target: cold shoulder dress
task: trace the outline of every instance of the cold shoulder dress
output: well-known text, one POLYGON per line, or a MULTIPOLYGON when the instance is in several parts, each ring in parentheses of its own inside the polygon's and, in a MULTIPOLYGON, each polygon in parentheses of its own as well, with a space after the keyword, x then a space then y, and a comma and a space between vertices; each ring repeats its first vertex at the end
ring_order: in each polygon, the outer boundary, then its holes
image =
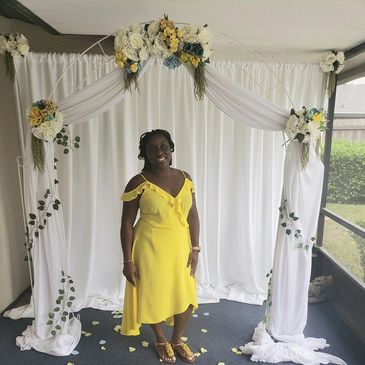
POLYGON ((193 182, 184 176, 184 184, 175 198, 157 185, 145 179, 145 181, 132 191, 124 193, 121 197, 123 201, 130 201, 140 196, 139 206, 140 210, 140 218, 134 228, 132 252, 132 258, 137 267, 140 277, 135 287, 127 281, 125 291, 122 325, 120 333, 124 335, 139 335, 141 324, 152 324, 166 321, 168 325, 173 325, 173 315, 184 312, 192 304, 194 309, 198 308, 196 298, 196 280, 190 274, 190 267, 186 267, 191 245, 189 227, 187 219, 192 204, 193 182))

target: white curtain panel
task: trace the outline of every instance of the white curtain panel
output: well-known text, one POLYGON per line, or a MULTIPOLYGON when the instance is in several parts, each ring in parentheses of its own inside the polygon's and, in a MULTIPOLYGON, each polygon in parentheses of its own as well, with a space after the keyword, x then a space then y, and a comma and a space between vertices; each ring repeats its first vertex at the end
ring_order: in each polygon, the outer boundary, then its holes
MULTIPOLYGON (((213 302, 223 298, 258 304, 265 300, 267 284, 265 274, 271 269, 280 201, 284 153, 282 133, 253 129, 232 120, 215 107, 206 97, 201 103, 194 100, 192 79, 186 69, 168 70, 159 61, 147 69, 139 84, 140 92, 127 93, 123 101, 88 122, 69 126, 72 136, 81 136, 81 148, 63 156, 63 149, 56 145, 57 167, 60 199, 62 203, 69 271, 75 281, 76 295, 74 310, 89 307, 104 309, 120 309, 124 287, 124 280, 121 274, 121 252, 119 234, 121 207, 119 197, 128 179, 140 171, 141 163, 137 159, 139 134, 154 128, 163 128, 170 131, 176 144, 174 165, 191 173, 195 182, 201 223, 201 240, 203 248, 198 271, 198 292, 200 302, 213 302)), ((270 65, 227 62, 216 62, 211 65, 225 76, 221 80, 234 80, 256 94, 274 102, 279 108, 267 103, 267 108, 278 114, 277 123, 283 125, 284 110, 291 107, 285 90, 289 93, 297 109, 304 105, 321 107, 323 103, 324 76, 316 65, 270 65)), ((21 106, 30 106, 31 102, 47 97, 62 71, 76 55, 31 54, 16 65, 19 79, 21 106)), ((59 101, 72 94, 80 82, 91 72, 87 85, 115 69, 112 61, 92 72, 106 60, 101 56, 83 56, 65 75, 56 90, 55 99, 59 101)), ((265 103, 262 103, 258 115, 265 115, 265 103)), ((72 124, 73 120, 65 120, 65 124, 72 124)))

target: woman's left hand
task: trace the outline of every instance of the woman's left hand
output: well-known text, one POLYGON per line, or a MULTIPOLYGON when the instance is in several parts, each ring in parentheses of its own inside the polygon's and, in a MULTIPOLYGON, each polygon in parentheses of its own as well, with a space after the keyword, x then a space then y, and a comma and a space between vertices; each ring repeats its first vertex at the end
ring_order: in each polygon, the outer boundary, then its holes
POLYGON ((187 267, 191 266, 191 270, 190 275, 193 277, 195 277, 196 269, 197 269, 198 259, 199 252, 197 251, 191 251, 188 258, 187 267))

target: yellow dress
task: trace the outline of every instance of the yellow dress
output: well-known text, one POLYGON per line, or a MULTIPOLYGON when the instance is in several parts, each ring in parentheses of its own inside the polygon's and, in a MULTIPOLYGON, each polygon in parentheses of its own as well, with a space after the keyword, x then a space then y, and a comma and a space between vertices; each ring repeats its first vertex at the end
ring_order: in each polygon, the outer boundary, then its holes
POLYGON ((187 217, 192 204, 192 193, 194 189, 193 183, 185 176, 184 184, 176 197, 174 197, 158 186, 146 180, 133 190, 122 195, 122 201, 130 201, 141 195, 139 203, 140 211, 140 218, 134 228, 132 258, 138 269, 140 279, 135 287, 127 281, 125 291, 122 326, 121 335, 139 335, 141 323, 150 324, 166 321, 168 325, 173 325, 173 315, 184 312, 190 304, 197 309, 196 292, 196 280, 190 274, 190 269, 187 265, 188 258, 190 251, 190 235, 187 217))

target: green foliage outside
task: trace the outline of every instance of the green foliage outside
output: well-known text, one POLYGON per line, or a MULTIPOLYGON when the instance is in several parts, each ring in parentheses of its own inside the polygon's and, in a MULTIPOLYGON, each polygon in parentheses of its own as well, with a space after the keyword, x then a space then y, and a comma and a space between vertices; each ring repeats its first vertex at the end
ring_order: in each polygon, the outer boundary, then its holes
MULTIPOLYGON (((349 271, 361 280, 365 281, 365 240, 350 231, 339 224, 330 219, 326 219, 325 225, 323 245, 327 250, 349 269, 349 271)), ((350 221, 362 226, 365 220, 365 205, 337 204, 330 203, 326 205, 328 209, 336 213, 350 221)))
POLYGON ((365 204, 365 143, 343 140, 333 140, 332 144, 328 190, 328 202, 335 203, 342 203, 365 204))
MULTIPOLYGON (((362 278, 365 282, 365 239, 354 233, 351 233, 351 234, 353 238, 356 243, 359 252, 361 267, 362 265, 363 274, 362 278)), ((360 221, 355 223, 358 225, 364 228, 365 228, 365 221, 360 221)))

